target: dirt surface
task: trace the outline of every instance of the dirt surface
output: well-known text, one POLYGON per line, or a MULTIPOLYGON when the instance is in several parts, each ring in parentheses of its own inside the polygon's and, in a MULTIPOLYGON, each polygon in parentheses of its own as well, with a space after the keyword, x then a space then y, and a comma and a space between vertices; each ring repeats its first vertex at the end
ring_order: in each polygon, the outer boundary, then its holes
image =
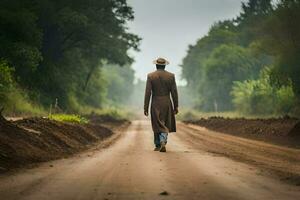
POLYGON ((300 137, 300 120, 299 123, 298 121, 296 125, 294 125, 294 126, 289 132, 289 136, 296 137, 300 137))
POLYGON ((89 118, 90 123, 96 124, 100 124, 105 123, 105 124, 110 123, 124 123, 128 122, 127 119, 122 119, 122 118, 120 119, 112 117, 114 116, 106 115, 101 115, 93 114, 92 112, 92 114, 85 116, 88 120, 89 118))
POLYGON ((153 152, 153 137, 149 121, 134 121, 128 129, 123 131, 122 135, 108 148, 96 148, 68 159, 58 160, 43 164, 37 168, 29 169, 13 174, 4 174, 0 176, 0 195, 2 199, 52 199, 62 199, 67 200, 82 199, 86 200, 97 199, 173 199, 206 199, 213 200, 228 199, 233 200, 238 199, 261 200, 269 199, 280 200, 295 200, 300 198, 300 187, 279 179, 276 173, 281 171, 290 178, 300 176, 300 160, 299 156, 300 150, 289 148, 215 132, 193 125, 178 124, 178 132, 170 135, 166 153, 153 152))
MULTIPOLYGON (((1 117, 0 122, 0 172, 4 172, 15 168, 22 167, 35 163, 47 161, 68 156, 88 148, 89 146, 110 136, 114 133, 112 130, 113 126, 106 127, 102 125, 92 123, 83 125, 78 124, 64 123, 42 118, 32 118, 15 121, 8 121, 1 117)), ((114 123, 114 126, 120 126, 123 122, 118 123, 114 123)))
POLYGON ((218 117, 212 117, 207 119, 203 118, 199 120, 191 121, 184 122, 188 124, 193 124, 208 128, 208 129, 237 136, 258 140, 270 143, 277 144, 289 147, 298 148, 300 149, 300 119, 288 118, 289 117, 278 119, 245 119, 243 118, 233 119, 218 117))

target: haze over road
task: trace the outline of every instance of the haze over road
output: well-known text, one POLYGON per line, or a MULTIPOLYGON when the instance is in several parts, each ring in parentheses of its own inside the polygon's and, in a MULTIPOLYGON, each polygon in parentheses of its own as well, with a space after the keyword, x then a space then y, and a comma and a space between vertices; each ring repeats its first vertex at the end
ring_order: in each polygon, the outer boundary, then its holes
MULTIPOLYGON (((66 200, 83 199, 91 200, 96 199, 205 199, 247 199, 251 200, 260 199, 290 199, 300 199, 300 188, 280 181, 264 174, 256 167, 224 157, 219 154, 212 153, 214 149, 208 150, 210 142, 219 138, 217 145, 221 147, 223 142, 225 148, 234 150, 234 146, 239 147, 242 152, 244 147, 249 150, 249 160, 253 154, 259 158, 269 157, 268 163, 275 169, 281 169, 283 165, 288 165, 294 169, 297 174, 299 170, 299 157, 299 150, 267 145, 258 141, 255 147, 254 142, 220 134, 216 135, 204 129, 195 129, 179 123, 178 133, 170 135, 167 153, 153 152, 152 135, 149 121, 134 121, 128 129, 122 133, 119 139, 109 147, 104 149, 94 149, 70 158, 42 164, 41 166, 11 175, 1 175, 0 180, 0 197, 5 200, 16 199, 62 199, 66 200), (266 154, 267 147, 274 149, 274 153, 266 154), (168 195, 159 195, 166 190, 168 195), (291 164, 287 161, 282 163, 285 159, 291 160, 291 164)), ((261 166, 269 164, 262 162, 261 166)))
POLYGON ((129 0, 128 2, 133 8, 135 19, 131 22, 129 22, 129 29, 143 38, 140 46, 141 52, 131 52, 135 60, 132 66, 135 71, 135 77, 142 80, 146 80, 147 74, 153 70, 152 61, 158 57, 165 57, 171 62, 167 69, 175 73, 178 85, 185 85, 185 80, 181 79, 181 69, 182 59, 186 56, 189 45, 195 45, 197 40, 207 34, 211 26, 216 22, 222 20, 235 18, 239 14, 243 0, 211 0, 207 1, 191 0, 162 0, 154 0, 150 1, 144 0, 129 0))

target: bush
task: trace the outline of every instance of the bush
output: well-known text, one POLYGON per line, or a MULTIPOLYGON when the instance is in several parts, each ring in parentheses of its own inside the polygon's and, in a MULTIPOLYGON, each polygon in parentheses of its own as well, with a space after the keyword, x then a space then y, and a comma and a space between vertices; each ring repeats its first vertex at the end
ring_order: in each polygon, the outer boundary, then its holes
POLYGON ((36 105, 34 105, 30 102, 28 97, 24 91, 19 88, 13 77, 13 73, 14 71, 4 60, 0 61, 0 106, 2 106, 5 108, 4 113, 7 114, 11 115, 28 114, 40 115, 44 113, 44 109, 36 105))
POLYGON ((180 120, 185 121, 195 120, 199 118, 197 114, 194 112, 189 110, 187 111, 182 111, 184 112, 180 111, 179 114, 175 117, 180 120))
POLYGON ((262 70, 259 80, 248 80, 241 82, 234 82, 233 88, 231 93, 233 97, 233 103, 237 111, 246 114, 267 114, 286 115, 292 113, 296 100, 296 99, 291 86, 273 87, 270 83, 270 68, 265 68, 267 69, 262 70))
POLYGON ((222 45, 213 50, 209 57, 208 57, 204 63, 204 80, 201 84, 200 89, 202 99, 202 109, 206 111, 229 111, 233 109, 232 101, 232 97, 230 94, 234 81, 243 81, 247 79, 254 79, 258 77, 262 65, 252 54, 251 50, 237 45, 230 44, 232 45, 222 45))
POLYGON ((5 93, 9 91, 13 86, 14 80, 13 82, 12 72, 13 74, 13 69, 9 67, 7 63, 5 61, 1 60, 0 61, 0 102, 3 102, 5 97, 5 93))

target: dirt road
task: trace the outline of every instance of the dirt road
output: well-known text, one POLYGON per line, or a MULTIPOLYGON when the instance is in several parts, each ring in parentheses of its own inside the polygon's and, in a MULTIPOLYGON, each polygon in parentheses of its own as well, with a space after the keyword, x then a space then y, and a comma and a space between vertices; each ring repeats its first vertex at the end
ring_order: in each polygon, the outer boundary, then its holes
POLYGON ((299 164, 300 160, 300 151, 257 142, 226 135, 218 134, 196 127, 189 127, 179 123, 178 133, 170 135, 167 153, 153 152, 152 135, 149 122, 145 121, 134 121, 118 140, 108 148, 91 150, 69 159, 64 159, 42 164, 38 167, 9 175, 1 175, 0 180, 0 199, 6 200, 15 199, 53 199, 57 200, 62 199, 66 200, 83 199, 89 200, 98 199, 181 199, 247 199, 251 200, 260 199, 272 199, 285 200, 300 199, 300 187, 288 184, 265 173, 268 169, 275 171, 291 170, 295 174, 300 174, 299 164))

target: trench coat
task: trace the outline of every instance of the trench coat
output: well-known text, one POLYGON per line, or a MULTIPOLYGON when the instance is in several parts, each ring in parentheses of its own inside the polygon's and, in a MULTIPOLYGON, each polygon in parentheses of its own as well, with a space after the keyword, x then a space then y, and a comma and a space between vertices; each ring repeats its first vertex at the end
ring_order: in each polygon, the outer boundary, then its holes
POLYGON ((150 101, 151 98, 151 117, 152 129, 154 133, 159 133, 163 132, 165 133, 176 132, 176 124, 174 110, 178 108, 178 95, 176 83, 174 74, 162 69, 159 69, 154 72, 148 74, 147 79, 145 92, 144 103, 144 111, 148 113, 150 101))

